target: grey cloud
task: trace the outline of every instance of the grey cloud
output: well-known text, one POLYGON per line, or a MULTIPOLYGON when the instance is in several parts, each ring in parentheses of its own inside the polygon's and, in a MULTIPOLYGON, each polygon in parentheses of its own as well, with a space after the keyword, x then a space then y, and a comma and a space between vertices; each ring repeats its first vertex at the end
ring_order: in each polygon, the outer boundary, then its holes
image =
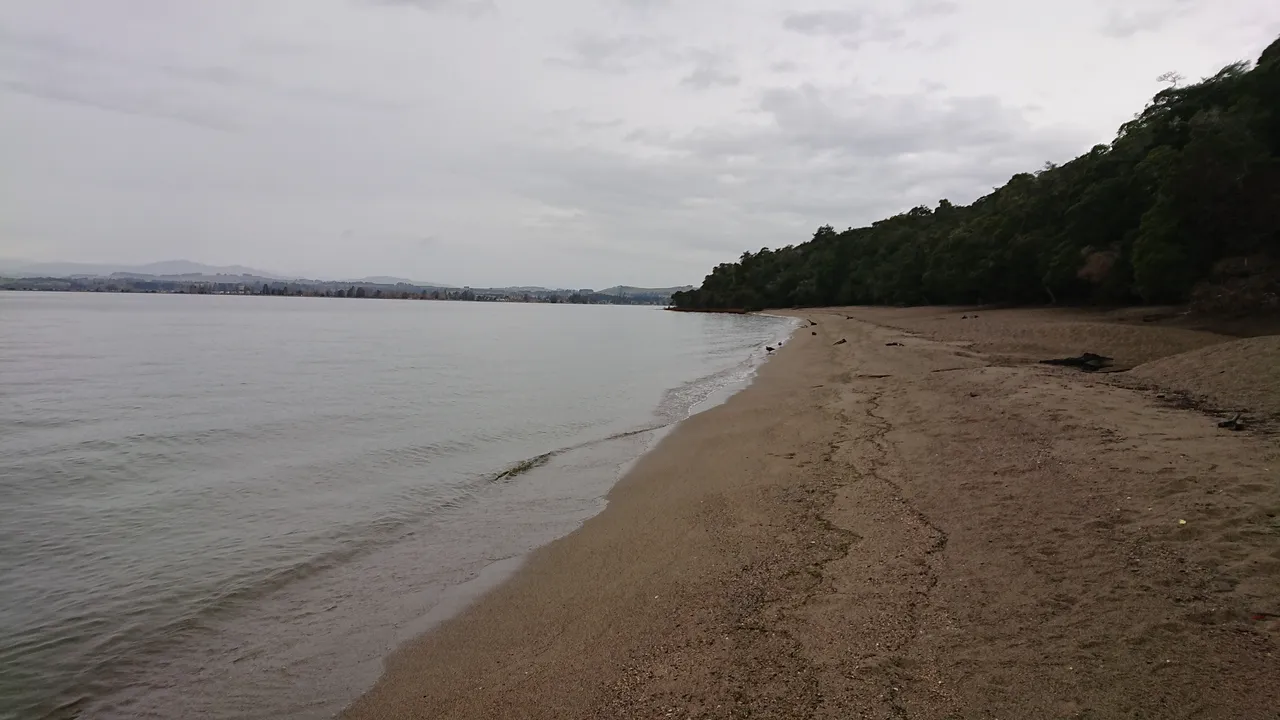
POLYGON ((352 109, 398 111, 407 109, 410 104, 365 95, 360 93, 331 89, 322 89, 308 86, 279 83, 266 77, 253 75, 222 66, 181 66, 167 65, 159 68, 160 72, 177 79, 227 88, 247 88, 282 97, 315 103, 352 109))
POLYGON ((177 109, 191 93, 183 91, 191 85, 213 87, 221 91, 250 90, 290 99, 358 109, 403 110, 407 105, 355 93, 276 82, 268 78, 220 65, 203 66, 148 62, 129 54, 107 52, 91 46, 51 36, 10 33, 0 29, 0 47, 16 53, 18 57, 4 69, 12 79, 11 91, 42 98, 132 114, 160 117, 228 130, 236 124, 227 119, 211 120, 212 110, 177 109))
POLYGON ((420 248, 429 248, 437 245, 441 242, 442 238, 436 234, 430 233, 402 232, 391 232, 372 230, 358 230, 354 228, 345 228, 339 233, 339 237, 345 240, 360 240, 364 241, 377 240, 385 240, 404 245, 420 248))
POLYGON ((619 35, 615 36, 583 36, 576 39, 570 44, 568 57, 552 57, 547 59, 547 63, 583 70, 615 74, 626 74, 634 68, 638 59, 647 53, 659 47, 661 43, 655 38, 639 35, 619 35))
POLYGON ((908 6, 905 12, 906 15, 915 17, 944 16, 956 13, 959 9, 958 3, 947 0, 913 0, 908 6))
POLYGON ((316 275, 411 275, 452 283, 592 285, 623 273, 654 286, 692 280, 744 249, 802 241, 820 224, 861 225, 941 197, 966 203, 1047 160, 1064 161, 1114 133, 1115 119, 1142 107, 1153 71, 1142 69, 1142 58, 1167 53, 1191 77, 1213 72, 1208 57, 1236 57, 1242 44, 1265 46, 1270 4, 1244 0, 1215 15, 1215 34, 1199 36, 1173 0, 1038 4, 950 0, 828 0, 806 4, 759 0, 730 15, 697 3, 662 0, 545 0, 535 6, 508 0, 278 0, 274 2, 147 2, 164 11, 140 20, 101 3, 80 3, 73 19, 61 2, 9 3, 0 26, 0 99, 7 131, 0 140, 7 168, 2 245, 41 260, 181 257, 220 264, 242 263, 316 275), (1025 37, 989 21, 994 12, 1016 21, 1043 20, 1044 43, 1027 68, 997 61, 1025 53, 1025 37), (1071 51, 1083 46, 1116 71, 1100 78, 1071 51), (1154 28, 1140 43, 1098 42, 1105 19, 1118 37, 1154 28), (1086 134, 1043 124, 1060 116, 1087 128, 1086 134), (1086 105, 1069 89, 1083 83, 1097 90, 1086 105), (1050 72, 1061 82, 1035 82, 1050 72))
POLYGON ((846 37, 859 35, 866 31, 868 27, 866 14, 851 11, 825 10, 790 14, 784 19, 783 26, 788 30, 810 36, 823 36, 846 37))
POLYGON ((580 129, 591 131, 612 129, 620 127, 624 122, 618 118, 607 120, 580 119, 573 122, 580 129))
POLYGON ((82 44, 69 42, 55 37, 37 33, 26 33, 18 31, 13 31, 0 25, 0 46, 6 46, 32 49, 43 52, 55 52, 78 55, 85 54, 86 49, 82 44))
POLYGON ((789 31, 812 37, 826 37, 837 41, 846 48, 856 49, 869 42, 887 42, 905 35, 905 25, 911 19, 906 16, 892 16, 868 10, 855 11, 845 10, 825 10, 790 14, 783 20, 783 27, 789 31))
POLYGON ((1130 37, 1140 32, 1149 32, 1158 30, 1165 25, 1185 15, 1195 8, 1198 0, 1147 0, 1125 4, 1124 9, 1116 9, 1111 11, 1102 27, 1103 34, 1113 38, 1121 39, 1130 37))
POLYGON ((702 90, 708 89, 717 86, 734 86, 740 82, 740 76, 711 67, 700 66, 682 80, 682 84, 702 90))
POLYGON ((771 115, 778 128, 792 142, 816 149, 887 155, 952 148, 958 149, 995 144, 1026 132, 1027 123, 1018 110, 1004 105, 994 97, 967 97, 932 99, 924 95, 856 95, 838 106, 828 95, 812 85, 799 88, 774 89, 765 92, 760 104, 761 109, 771 115))
POLYGON ((952 33, 942 33, 934 37, 914 39, 900 44, 899 47, 905 50, 934 52, 945 49, 955 43, 956 39, 956 35, 952 33))
POLYGON ((297 57, 316 54, 317 48, 303 43, 281 41, 273 38, 259 37, 246 39, 240 43, 239 48, 245 53, 270 57, 297 57))
POLYGON ((173 106, 171 102, 163 98, 122 92, 118 90, 105 91, 100 88, 79 88, 44 86, 16 80, 0 81, 0 86, 10 92, 38 99, 147 118, 171 121, 202 128, 224 132, 233 132, 238 129, 234 123, 211 112, 173 106))
MULTIPOLYGON (((743 173, 732 158, 713 153, 667 153, 659 160, 620 151, 551 144, 517 150, 512 158, 520 171, 503 168, 506 178, 525 196, 550 205, 580 207, 602 222, 598 234, 608 237, 610 244, 640 258, 660 256, 672 264, 693 268, 698 275, 725 257, 735 257, 743 247, 771 246, 801 239, 823 222, 859 224, 919 202, 936 200, 940 193, 959 199, 965 189, 990 187, 1000 175, 990 173, 974 180, 956 180, 957 191, 949 186, 936 190, 926 184, 936 178, 954 178, 965 168, 963 161, 908 167, 911 176, 900 180, 901 160, 893 158, 840 158, 836 164, 822 161, 827 152, 793 142, 778 130, 744 138, 754 164, 743 173), (738 184, 727 184, 721 177, 739 172, 738 184)), ((684 137, 658 132, 642 133, 645 143, 679 150, 699 144, 684 137)), ((539 243, 571 243, 549 228, 539 243)), ((721 131, 712 125, 702 132, 709 139, 721 131)))
POLYGON ((740 76, 728 69, 729 61, 726 57, 720 54, 707 51, 695 50, 690 53, 694 62, 694 69, 681 81, 683 85, 701 90, 705 90, 718 86, 734 86, 740 83, 740 76))
POLYGON ((627 140, 638 147, 664 149, 663 153, 544 148, 530 158, 520 182, 525 193, 551 205, 574 205, 627 227, 642 222, 659 238, 645 241, 708 254, 777 243, 778 239, 798 239, 821 223, 858 225, 943 197, 967 203, 1019 172, 1050 159, 1063 160, 1083 148, 1082 139, 1067 130, 1032 128, 1018 110, 991 97, 940 98, 927 94, 873 95, 846 88, 775 88, 763 93, 758 104, 771 125, 737 129, 711 125, 685 134, 634 131, 627 140))
POLYGON ((252 79, 245 74, 230 68, 219 66, 187 67, 168 65, 161 68, 163 72, 182 79, 225 86, 234 86, 254 84, 252 79))
POLYGON ((497 9, 493 0, 366 0, 377 5, 412 8, 427 11, 443 11, 454 12, 474 17, 478 17, 493 12, 497 9))
MULTIPOLYGON (((519 190, 528 197, 549 205, 583 207, 593 216, 609 218, 610 226, 607 230, 625 247, 633 241, 654 251, 686 254, 691 251, 732 249, 732 237, 748 230, 751 215, 746 208, 729 213, 711 226, 692 217, 698 211, 686 208, 685 201, 691 198, 716 196, 719 192, 714 176, 702 162, 692 158, 646 159, 611 150, 555 147, 551 145, 526 149, 516 158, 521 171, 511 176, 519 190), (725 231, 726 235, 718 237, 716 231, 725 231)), ((737 202, 729 201, 731 210, 737 206, 737 202)))
POLYGON ((645 128, 637 128, 627 133, 623 138, 625 142, 644 145, 648 144, 655 145, 660 145, 668 143, 672 137, 670 132, 645 128))

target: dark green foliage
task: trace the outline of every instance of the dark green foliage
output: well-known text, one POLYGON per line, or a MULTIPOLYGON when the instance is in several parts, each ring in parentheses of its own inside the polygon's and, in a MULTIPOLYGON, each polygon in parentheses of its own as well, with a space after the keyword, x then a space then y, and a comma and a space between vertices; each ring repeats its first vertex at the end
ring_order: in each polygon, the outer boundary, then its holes
POLYGON ((1181 302, 1226 258, 1255 258, 1250 267, 1265 267, 1280 259, 1280 39, 1265 50, 1254 68, 1239 62, 1198 83, 1162 90, 1137 117, 1120 128, 1117 138, 1065 164, 1014 176, 1001 188, 965 207, 942 200, 935 211, 923 206, 866 227, 838 232, 825 225, 802 245, 743 253, 738 262, 718 265, 698 289, 673 294, 674 306, 691 309, 784 307, 851 304, 1070 303, 1181 302))

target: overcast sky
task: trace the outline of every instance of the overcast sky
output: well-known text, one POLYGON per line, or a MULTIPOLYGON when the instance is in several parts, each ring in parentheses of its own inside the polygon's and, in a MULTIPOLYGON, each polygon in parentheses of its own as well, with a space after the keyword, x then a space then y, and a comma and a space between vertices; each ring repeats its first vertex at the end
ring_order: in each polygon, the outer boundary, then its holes
POLYGON ((524 284, 588 287, 698 283, 711 267, 748 250, 802 242, 821 224, 860 225, 943 197, 966 204, 1019 172, 1068 159, 1105 141, 1161 87, 1156 77, 1171 70, 1196 80, 1237 59, 1253 59, 1280 31, 1280 4, 1270 0, 936 0, 791 2, 766 0, 0 0, 0 259, 139 263, 178 258, 317 277, 389 275, 472 286, 524 284))

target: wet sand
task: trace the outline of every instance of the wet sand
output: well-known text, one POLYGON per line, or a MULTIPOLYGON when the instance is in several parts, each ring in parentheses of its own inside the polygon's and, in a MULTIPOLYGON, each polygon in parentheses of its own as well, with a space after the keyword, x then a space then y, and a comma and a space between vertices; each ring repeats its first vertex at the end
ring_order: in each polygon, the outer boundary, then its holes
POLYGON ((1265 426, 1231 433, 1190 403, 1173 403, 1149 376, 1138 386, 1118 374, 1089 374, 1034 363, 1061 350, 1099 352, 1133 366, 1233 340, 1201 330, 1145 325, 1118 329, 1115 319, 1017 310, 970 322, 958 310, 908 311, 848 309, 797 313, 819 324, 799 331, 744 392, 684 423, 644 457, 611 493, 609 507, 573 534, 534 553, 520 572, 479 602, 394 655, 378 685, 346 711, 347 718, 1278 718, 1280 705, 1280 444, 1265 426))

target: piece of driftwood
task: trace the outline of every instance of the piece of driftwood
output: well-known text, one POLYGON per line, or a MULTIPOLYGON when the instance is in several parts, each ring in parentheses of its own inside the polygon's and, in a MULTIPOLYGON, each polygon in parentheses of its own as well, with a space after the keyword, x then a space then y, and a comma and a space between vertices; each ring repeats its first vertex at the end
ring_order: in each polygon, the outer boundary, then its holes
POLYGON ((1039 363, 1060 366, 1075 367, 1087 372, 1093 372, 1111 365, 1114 359, 1092 353, 1086 352, 1078 356, 1063 358, 1041 360, 1039 363))
POLYGON ((1243 430, 1245 426, 1241 413, 1237 413, 1235 416, 1227 420, 1220 421, 1217 427, 1236 431, 1243 430))

